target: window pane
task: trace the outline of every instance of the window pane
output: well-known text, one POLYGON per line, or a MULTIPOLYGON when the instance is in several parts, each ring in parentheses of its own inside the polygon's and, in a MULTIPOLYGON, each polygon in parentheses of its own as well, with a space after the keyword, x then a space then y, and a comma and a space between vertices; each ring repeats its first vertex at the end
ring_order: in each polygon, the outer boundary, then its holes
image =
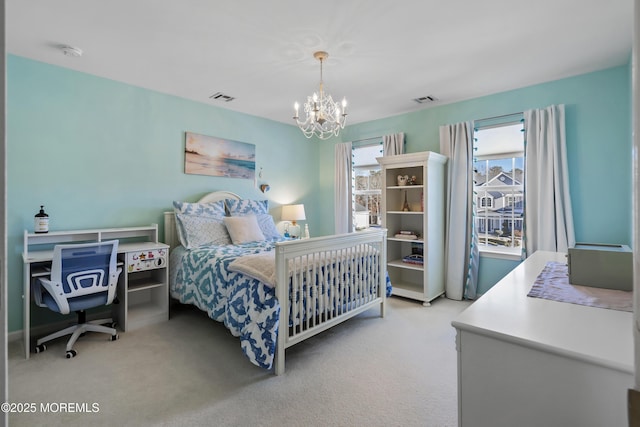
POLYGON ((475 134, 474 169, 476 212, 475 226, 478 234, 481 251, 499 251, 509 248, 514 250, 522 246, 522 228, 524 217, 523 203, 524 199, 524 141, 521 124, 509 125, 477 130, 475 134))
POLYGON ((354 228, 359 229, 366 228, 370 226, 379 226, 381 222, 380 212, 379 214, 382 182, 381 169, 378 164, 376 158, 382 156, 382 145, 377 143, 372 145, 354 147, 352 151, 353 153, 353 216, 354 228))

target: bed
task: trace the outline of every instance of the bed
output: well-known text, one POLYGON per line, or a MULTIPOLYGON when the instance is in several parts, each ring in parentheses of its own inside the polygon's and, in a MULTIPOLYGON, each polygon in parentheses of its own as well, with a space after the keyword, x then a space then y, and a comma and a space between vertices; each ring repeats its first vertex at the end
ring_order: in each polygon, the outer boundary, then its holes
POLYGON ((233 335, 239 337, 242 350, 251 362, 266 369, 274 368, 276 376, 285 372, 285 349, 376 306, 384 318, 386 297, 392 291, 386 272, 386 230, 380 229, 298 240, 286 240, 276 231, 265 201, 244 200, 232 192, 218 191, 206 195, 195 203, 174 203, 175 210, 164 214, 165 241, 170 247, 170 296, 181 303, 194 305, 214 319, 223 323, 233 335), (184 240, 189 226, 198 231, 203 220, 208 230, 219 227, 212 237, 201 238, 202 233, 191 233, 195 242, 184 240), (265 239, 254 240, 251 234, 257 223, 265 239), (216 235, 229 233, 231 243, 216 235))

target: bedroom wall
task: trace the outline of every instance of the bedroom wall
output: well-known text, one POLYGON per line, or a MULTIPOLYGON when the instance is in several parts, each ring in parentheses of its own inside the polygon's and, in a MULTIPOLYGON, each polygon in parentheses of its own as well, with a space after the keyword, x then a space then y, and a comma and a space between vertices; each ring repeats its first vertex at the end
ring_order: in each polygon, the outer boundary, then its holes
MULTIPOLYGON (((631 245, 632 194, 631 189, 631 105, 630 64, 609 69, 447 105, 436 106, 416 112, 349 126, 339 135, 342 141, 357 140, 402 131, 406 134, 406 152, 431 151, 439 152, 439 126, 447 124, 502 115, 534 108, 542 108, 552 104, 565 104, 568 166, 576 236, 576 241, 626 244, 631 245)), ((480 264, 479 292, 485 292, 519 263, 512 261, 488 258, 482 258, 480 264)), ((321 185, 323 196, 329 203, 333 194, 333 146, 323 145, 321 169, 321 185)), ((325 217, 333 213, 333 202, 322 206, 325 217)), ((332 230, 333 224, 325 224, 325 232, 332 230)))
MULTIPOLYGON (((230 190, 246 198, 267 198, 276 221, 280 218, 280 205, 296 202, 304 203, 311 232, 317 235, 321 220, 317 212, 320 202, 316 195, 319 166, 317 160, 318 143, 305 138, 296 127, 163 94, 15 56, 9 55, 7 63, 7 166, 8 322, 8 331, 16 331, 22 329, 22 263, 21 259, 23 230, 33 231, 33 217, 42 203, 51 217, 50 230, 59 230, 146 225, 157 222, 162 230, 162 212, 172 209, 172 200, 193 201, 212 190, 230 190), (192 132, 256 144, 257 170, 263 168, 264 181, 270 184, 272 190, 264 195, 248 180, 184 174, 184 131, 192 132)), ((53 316, 39 309, 33 325, 47 321, 53 316)))

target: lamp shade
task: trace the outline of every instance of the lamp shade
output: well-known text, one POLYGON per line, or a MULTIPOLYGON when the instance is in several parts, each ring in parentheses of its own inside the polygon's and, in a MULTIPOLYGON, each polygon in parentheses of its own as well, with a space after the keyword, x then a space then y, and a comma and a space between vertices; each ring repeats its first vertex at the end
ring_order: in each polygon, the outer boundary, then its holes
POLYGON ((303 204, 297 204, 293 205, 286 205, 282 206, 282 210, 281 219, 284 221, 293 221, 306 220, 305 212, 303 204))

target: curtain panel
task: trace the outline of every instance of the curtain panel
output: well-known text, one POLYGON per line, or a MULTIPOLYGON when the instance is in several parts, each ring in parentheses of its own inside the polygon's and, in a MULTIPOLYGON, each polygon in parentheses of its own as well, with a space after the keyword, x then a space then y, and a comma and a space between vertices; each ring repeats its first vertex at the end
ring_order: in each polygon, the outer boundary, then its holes
POLYGON ((440 152, 449 158, 447 170, 447 183, 445 241, 445 293, 448 298, 459 300, 464 298, 473 299, 477 296, 477 287, 479 260, 478 237, 474 226, 475 208, 473 189, 473 138, 471 122, 464 122, 440 127, 440 152))
POLYGON ((565 112, 564 105, 555 105, 542 109, 524 111, 525 137, 525 245, 526 254, 530 255, 539 250, 559 252, 567 252, 568 248, 575 246, 575 238, 569 186, 566 146, 565 121, 565 112))
POLYGON ((352 198, 352 142, 346 142, 344 143, 339 143, 335 145, 335 177, 334 181, 335 189, 335 234, 341 234, 353 231, 352 198))
POLYGON ((393 134, 383 136, 383 156, 397 155, 404 154, 404 132, 393 134))

